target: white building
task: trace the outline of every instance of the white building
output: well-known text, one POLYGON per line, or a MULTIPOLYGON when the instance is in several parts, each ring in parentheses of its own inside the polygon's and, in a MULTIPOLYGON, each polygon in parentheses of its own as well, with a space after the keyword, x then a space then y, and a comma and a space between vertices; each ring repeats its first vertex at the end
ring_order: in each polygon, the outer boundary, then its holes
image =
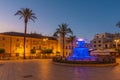
POLYGON ((103 33, 101 34, 96 34, 93 39, 92 41, 91 39, 91 43, 94 49, 106 49, 115 48, 119 48, 120 47, 119 42, 120 44, 120 33, 113 33, 115 34, 111 33, 103 33))

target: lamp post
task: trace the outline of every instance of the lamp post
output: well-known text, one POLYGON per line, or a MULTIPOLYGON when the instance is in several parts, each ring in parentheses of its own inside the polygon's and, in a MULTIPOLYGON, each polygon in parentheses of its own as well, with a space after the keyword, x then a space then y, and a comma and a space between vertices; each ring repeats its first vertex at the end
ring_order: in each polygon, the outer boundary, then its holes
POLYGON ((116 45, 116 49, 118 49, 118 44, 119 40, 114 40, 116 45))
POLYGON ((44 38, 43 41, 47 41, 48 39, 49 38, 44 38))
POLYGON ((115 41, 114 39, 116 46, 117 54, 115 55, 119 55, 118 43, 119 41, 117 38, 115 41))

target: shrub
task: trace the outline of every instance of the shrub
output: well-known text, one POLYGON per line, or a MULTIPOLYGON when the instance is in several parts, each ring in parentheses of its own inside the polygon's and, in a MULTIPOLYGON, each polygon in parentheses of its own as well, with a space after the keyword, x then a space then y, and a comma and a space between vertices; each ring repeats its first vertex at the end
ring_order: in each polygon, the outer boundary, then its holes
POLYGON ((5 49, 0 48, 0 54, 1 54, 5 53, 5 49))

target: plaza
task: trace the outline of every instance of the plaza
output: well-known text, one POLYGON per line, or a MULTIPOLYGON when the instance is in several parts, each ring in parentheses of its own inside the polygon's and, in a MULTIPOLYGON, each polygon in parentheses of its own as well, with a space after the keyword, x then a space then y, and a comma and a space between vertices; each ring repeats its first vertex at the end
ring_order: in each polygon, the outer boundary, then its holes
POLYGON ((0 31, 0 80, 120 80, 120 9, 119 11, 120 5, 120 0, 62 0, 13 0, 15 1, 7 0, 0 0, 0 31))
MULTIPOLYGON (((65 66, 55 65, 52 61, 51 59, 35 59, 31 60, 12 60, 0 61, 0 80, 120 80, 120 65, 112 67, 82 67, 78 66, 80 67, 65 66)), ((120 63, 120 59, 117 59, 117 62, 120 63)))

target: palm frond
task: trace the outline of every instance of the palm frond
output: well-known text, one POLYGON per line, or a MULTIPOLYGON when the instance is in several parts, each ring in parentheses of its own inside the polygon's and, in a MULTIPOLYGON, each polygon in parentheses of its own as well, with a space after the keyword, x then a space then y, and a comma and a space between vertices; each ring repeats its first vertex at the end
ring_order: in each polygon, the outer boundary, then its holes
POLYGON ((16 12, 15 15, 19 15, 21 17, 18 19, 24 18, 25 21, 32 20, 34 22, 36 21, 34 20, 38 18, 34 15, 36 14, 32 12, 33 11, 28 8, 22 8, 16 12))
POLYGON ((120 28, 120 20, 116 25, 116 26, 120 28))

